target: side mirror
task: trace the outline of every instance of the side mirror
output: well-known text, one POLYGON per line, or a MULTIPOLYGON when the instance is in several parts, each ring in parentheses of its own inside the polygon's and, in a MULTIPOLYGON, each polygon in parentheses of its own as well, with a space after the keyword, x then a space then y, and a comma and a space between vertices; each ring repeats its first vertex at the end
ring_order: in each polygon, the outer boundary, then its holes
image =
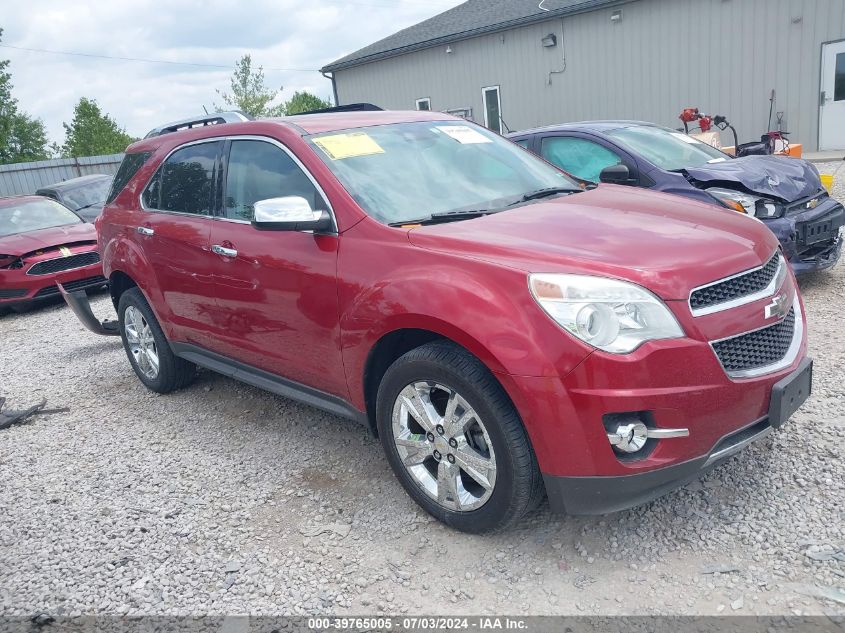
POLYGON ((600 182, 605 183, 623 185, 632 185, 637 183, 637 174, 633 174, 626 165, 620 163, 604 168, 599 175, 600 182))
POLYGON ((252 224, 257 230, 291 231, 313 231, 317 233, 331 233, 335 231, 330 214, 324 210, 313 210, 306 199, 298 196, 289 196, 256 201, 254 205, 254 217, 252 224))

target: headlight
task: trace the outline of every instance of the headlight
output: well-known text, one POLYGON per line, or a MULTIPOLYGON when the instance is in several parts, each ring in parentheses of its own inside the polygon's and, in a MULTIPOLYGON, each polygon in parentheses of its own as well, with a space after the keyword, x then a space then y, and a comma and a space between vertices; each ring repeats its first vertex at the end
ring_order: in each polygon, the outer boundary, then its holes
POLYGON ((783 208, 781 204, 761 197, 733 190, 720 188, 709 188, 705 190, 725 206, 732 209, 749 215, 757 218, 766 219, 780 217, 783 213, 783 208))
POLYGON ((623 354, 632 352, 646 341, 684 337, 683 331, 671 312, 661 300, 642 287, 629 283, 601 277, 561 274, 530 274, 529 285, 534 298, 547 314, 566 330, 588 344, 611 353, 623 354))

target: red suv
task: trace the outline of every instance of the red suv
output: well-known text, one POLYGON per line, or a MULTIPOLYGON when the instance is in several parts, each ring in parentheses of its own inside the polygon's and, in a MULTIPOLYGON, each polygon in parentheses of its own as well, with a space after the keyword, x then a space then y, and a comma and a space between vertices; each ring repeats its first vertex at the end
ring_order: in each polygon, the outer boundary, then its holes
POLYGON ((361 422, 380 438, 394 472, 409 494, 429 513, 460 530, 480 532, 512 524, 547 495, 553 509, 576 513, 606 513, 645 502, 696 476, 783 424, 808 396, 811 384, 802 301, 774 235, 755 219, 682 198, 611 185, 584 188, 563 173, 509 141, 464 120, 431 112, 346 112, 208 125, 172 132, 165 128, 130 147, 115 181, 116 194, 98 222, 99 243, 127 356, 142 383, 161 394, 188 385, 198 365, 361 422))

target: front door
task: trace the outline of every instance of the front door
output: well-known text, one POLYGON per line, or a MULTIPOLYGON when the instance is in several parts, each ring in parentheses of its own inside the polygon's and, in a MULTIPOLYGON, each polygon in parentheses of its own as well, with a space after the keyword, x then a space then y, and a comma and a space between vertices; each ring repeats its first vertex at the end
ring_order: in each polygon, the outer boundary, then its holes
POLYGON ((338 301, 336 274, 339 237, 334 235, 316 235, 310 232, 258 230, 251 225, 255 201, 290 196, 304 197, 313 209, 329 209, 323 195, 298 161, 284 148, 274 141, 252 138, 230 141, 224 169, 223 216, 212 224, 211 243, 219 253, 214 269, 217 292, 216 328, 220 335, 221 352, 246 364, 341 397, 349 396, 340 353, 338 301))
POLYGON ((839 42, 823 45, 822 60, 822 74, 820 124, 820 132, 819 145, 821 150, 840 150, 845 149, 845 40, 839 42))

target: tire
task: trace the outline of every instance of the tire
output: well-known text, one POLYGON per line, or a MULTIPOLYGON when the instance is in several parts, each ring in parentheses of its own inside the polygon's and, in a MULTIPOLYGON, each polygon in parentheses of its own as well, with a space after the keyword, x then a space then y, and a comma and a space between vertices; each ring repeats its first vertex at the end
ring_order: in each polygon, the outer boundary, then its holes
POLYGON ((515 408, 494 376, 477 358, 459 346, 446 342, 432 342, 406 353, 389 367, 378 389, 376 413, 379 436, 393 471, 409 495, 432 516, 458 530, 470 533, 484 533, 510 527, 538 505, 544 495, 542 479, 534 452, 526 431, 515 408), (408 402, 416 402, 417 414, 411 411, 408 402), (454 401, 452 416, 447 408, 454 401), (420 403, 426 415, 419 415, 420 403), (440 418, 442 425, 434 424, 440 418))
POLYGON ((118 303, 118 318, 121 337, 125 351, 134 371, 143 384, 152 391, 163 394, 180 389, 191 383, 196 374, 196 366, 174 355, 166 338, 149 304, 139 289, 135 287, 123 292, 118 303), (157 363, 153 363, 149 352, 154 353, 157 363))

